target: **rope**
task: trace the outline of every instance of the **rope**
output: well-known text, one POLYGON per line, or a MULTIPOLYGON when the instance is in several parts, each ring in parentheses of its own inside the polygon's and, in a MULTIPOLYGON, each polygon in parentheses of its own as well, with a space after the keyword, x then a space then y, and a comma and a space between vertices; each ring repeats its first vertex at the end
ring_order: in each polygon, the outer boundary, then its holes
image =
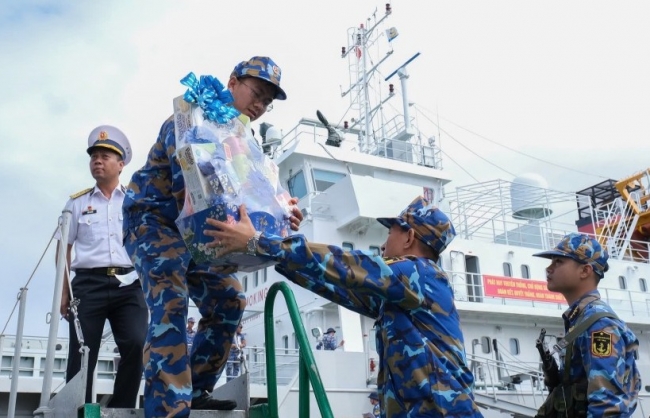
POLYGON ((448 132, 441 128, 430 118, 425 114, 421 112, 416 107, 416 111, 420 113, 421 115, 435 126, 447 136, 461 146, 471 153, 487 163, 499 169, 512 176, 512 177, 516 177, 516 175, 495 163, 494 163, 475 152, 470 148, 462 143, 448 132))
MULTIPOLYGON (((608 179, 608 177, 578 170, 574 168, 564 166, 560 164, 537 157, 518 150, 508 146, 486 137, 460 125, 444 117, 439 117, 447 122, 467 132, 491 143, 521 155, 543 163, 577 173, 603 179, 608 179)), ((417 107, 432 113, 430 110, 418 105, 417 107)), ((423 114, 425 118, 431 121, 427 116, 423 114)), ((438 125, 433 122, 436 126, 440 129, 438 125)))

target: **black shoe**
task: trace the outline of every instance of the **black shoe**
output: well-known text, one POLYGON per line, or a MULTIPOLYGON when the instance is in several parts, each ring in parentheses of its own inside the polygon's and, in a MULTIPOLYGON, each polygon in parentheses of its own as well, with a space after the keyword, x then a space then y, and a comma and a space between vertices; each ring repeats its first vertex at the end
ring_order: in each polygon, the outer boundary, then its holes
POLYGON ((191 409, 194 410, 234 410, 237 406, 237 402, 230 400, 221 400, 213 398, 211 396, 207 391, 203 391, 203 392, 200 396, 192 398, 191 409))

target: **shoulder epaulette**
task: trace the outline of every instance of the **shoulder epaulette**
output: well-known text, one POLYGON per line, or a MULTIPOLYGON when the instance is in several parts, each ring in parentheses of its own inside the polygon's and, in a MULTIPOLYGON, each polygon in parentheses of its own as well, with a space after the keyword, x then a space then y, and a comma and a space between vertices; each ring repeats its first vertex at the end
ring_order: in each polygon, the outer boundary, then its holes
POLYGON ((90 192, 95 188, 93 187, 91 187, 78 192, 71 195, 70 196, 71 199, 75 199, 86 194, 90 192))

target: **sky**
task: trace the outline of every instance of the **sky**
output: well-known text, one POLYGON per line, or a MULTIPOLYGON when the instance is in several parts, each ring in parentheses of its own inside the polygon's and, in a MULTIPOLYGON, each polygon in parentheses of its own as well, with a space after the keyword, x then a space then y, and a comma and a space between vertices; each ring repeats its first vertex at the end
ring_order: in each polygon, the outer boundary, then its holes
MULTIPOLYGON (((189 72, 214 75, 225 80, 236 63, 255 55, 270 55, 282 69, 282 83, 289 100, 279 103, 262 119, 286 131, 302 117, 314 118, 318 108, 333 122, 341 119, 349 104, 341 96, 341 86, 347 85, 347 61, 340 58, 341 47, 347 43, 347 29, 364 22, 376 10, 381 14, 385 3, 369 0, 313 2, 290 0, 275 2, 252 0, 244 3, 217 1, 68 1, 10 0, 0 3, 0 91, 0 140, 5 156, 0 169, 1 215, 5 223, 0 230, 4 290, 0 298, 0 324, 8 335, 16 332, 16 313, 10 318, 17 294, 45 255, 29 286, 25 335, 47 335, 46 313, 50 310, 54 281, 54 248, 47 248, 68 195, 93 185, 85 152, 88 133, 98 124, 118 125, 130 139, 135 156, 121 176, 124 183, 142 165, 163 121, 171 114, 172 99, 185 91, 178 81, 189 72)), ((618 179, 649 167, 650 144, 647 123, 650 118, 650 2, 642 1, 416 1, 394 0, 389 24, 400 31, 393 44, 396 52, 390 62, 396 67, 418 51, 422 54, 409 67, 409 93, 419 119, 439 121, 439 128, 432 128, 445 153, 444 170, 455 179, 447 188, 447 193, 462 185, 535 172, 544 176, 553 190, 577 191, 608 178, 618 179)))

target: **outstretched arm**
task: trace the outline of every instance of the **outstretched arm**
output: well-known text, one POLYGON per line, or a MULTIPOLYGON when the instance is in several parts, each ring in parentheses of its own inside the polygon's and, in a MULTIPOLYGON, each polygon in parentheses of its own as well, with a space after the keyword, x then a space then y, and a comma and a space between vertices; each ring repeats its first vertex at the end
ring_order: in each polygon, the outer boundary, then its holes
MULTIPOLYGON (((296 235, 285 238, 261 235, 257 247, 257 253, 271 257, 280 263, 278 269, 299 284, 301 279, 313 287, 326 288, 334 291, 335 287, 353 291, 352 295, 377 297, 399 305, 406 309, 413 309, 422 305, 424 298, 415 262, 408 260, 392 260, 360 251, 345 251, 335 246, 307 242, 304 236, 296 235)), ((207 245, 220 249, 220 255, 238 251, 246 251, 247 243, 256 233, 242 205, 240 211, 241 221, 236 224, 229 224, 215 220, 208 220, 209 224, 217 229, 203 231, 206 235, 214 237, 214 242, 207 245)))

